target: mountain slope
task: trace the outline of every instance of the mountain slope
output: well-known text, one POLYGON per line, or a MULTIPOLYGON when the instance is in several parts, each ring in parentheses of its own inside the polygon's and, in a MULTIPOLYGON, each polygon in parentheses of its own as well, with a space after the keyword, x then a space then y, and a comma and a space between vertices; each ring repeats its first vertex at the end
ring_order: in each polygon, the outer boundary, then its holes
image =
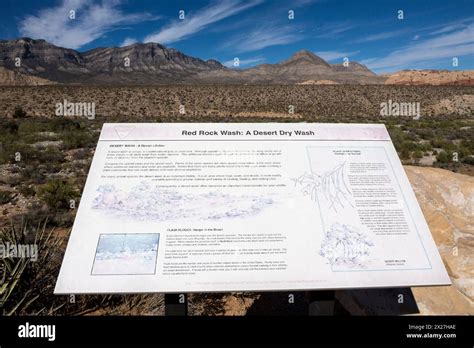
POLYGON ((29 86, 46 85, 55 84, 48 80, 39 77, 27 75, 19 72, 0 67, 0 85, 5 86, 22 86, 26 85, 29 86))
POLYGON ((338 83, 383 83, 384 78, 379 77, 364 66, 352 61, 348 67, 329 64, 321 58, 306 50, 296 52, 288 60, 275 64, 263 64, 247 69, 229 69, 214 59, 206 61, 186 55, 179 51, 156 43, 136 44, 124 47, 98 48, 82 53, 74 50, 55 46, 43 40, 35 40, 26 38, 0 42, 0 65, 11 70, 61 83, 72 84, 159 84, 182 83, 271 84, 292 84, 312 80, 329 80, 338 83), (21 58, 21 67, 15 67, 15 58, 21 58))
POLYGON ((385 78, 381 78, 361 64, 351 62, 347 68, 341 65, 331 65, 316 55, 306 50, 295 52, 288 60, 275 64, 262 64, 248 69, 227 71, 212 71, 206 74, 200 73, 198 75, 199 79, 208 82, 217 83, 221 82, 232 83, 255 84, 292 84, 303 83, 306 81, 332 81, 336 83, 355 84, 383 84, 385 78))
POLYGON ((0 65, 10 69, 63 83, 82 83, 86 84, 115 83, 126 83, 173 82, 177 79, 182 80, 201 71, 227 69, 216 61, 204 61, 200 59, 187 56, 180 52, 155 43, 141 44, 135 44, 127 47, 99 48, 82 53, 72 50, 55 46, 43 40, 35 40, 26 38, 16 40, 6 41, 0 41, 0 65), (21 67, 15 67, 15 60, 18 56, 21 60, 21 67))

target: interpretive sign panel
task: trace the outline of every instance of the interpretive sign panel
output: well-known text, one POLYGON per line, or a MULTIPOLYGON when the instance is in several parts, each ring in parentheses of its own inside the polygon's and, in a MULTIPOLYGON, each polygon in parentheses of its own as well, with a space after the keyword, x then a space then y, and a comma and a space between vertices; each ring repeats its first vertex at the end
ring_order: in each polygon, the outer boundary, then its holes
POLYGON ((406 175, 384 125, 377 124, 243 123, 226 124, 194 123, 138 124, 104 124, 82 197, 55 290, 57 294, 94 293, 186 292, 328 289, 415 286, 451 284, 449 278, 406 175))

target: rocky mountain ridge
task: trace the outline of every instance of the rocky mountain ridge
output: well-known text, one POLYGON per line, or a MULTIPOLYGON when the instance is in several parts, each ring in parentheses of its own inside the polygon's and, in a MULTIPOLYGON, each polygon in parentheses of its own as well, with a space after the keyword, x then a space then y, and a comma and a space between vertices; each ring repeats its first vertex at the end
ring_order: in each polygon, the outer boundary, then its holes
POLYGON ((0 85, 33 85, 51 83, 82 85, 149 85, 172 84, 237 84, 241 85, 276 84, 280 85, 291 84, 309 84, 316 85, 339 84, 378 84, 401 85, 474 85, 474 71, 405 70, 391 74, 377 75, 362 64, 352 61, 347 66, 342 64, 330 64, 320 57, 307 50, 300 50, 284 61, 274 64, 267 63, 244 69, 226 67, 215 59, 204 60, 187 55, 173 48, 169 48, 157 43, 137 43, 123 47, 102 47, 83 52, 57 46, 40 39, 21 38, 13 40, 0 40, 0 68, 3 68, 0 77, 0 85), (24 76, 34 77, 29 79, 24 76))
POLYGON ((65 84, 116 84, 120 85, 133 84, 139 85, 180 83, 189 84, 197 83, 254 84, 292 84, 312 80, 331 80, 338 83, 371 84, 384 82, 381 78, 362 65, 352 61, 347 67, 341 65, 332 65, 311 52, 304 50, 295 53, 288 59, 278 64, 263 64, 247 69, 231 69, 212 59, 205 61, 201 59, 189 56, 175 49, 166 47, 157 43, 135 44, 123 47, 97 48, 82 53, 74 50, 55 46, 44 40, 36 40, 28 38, 0 41, 0 66, 13 71, 65 84), (19 58, 20 66, 16 66, 19 58))

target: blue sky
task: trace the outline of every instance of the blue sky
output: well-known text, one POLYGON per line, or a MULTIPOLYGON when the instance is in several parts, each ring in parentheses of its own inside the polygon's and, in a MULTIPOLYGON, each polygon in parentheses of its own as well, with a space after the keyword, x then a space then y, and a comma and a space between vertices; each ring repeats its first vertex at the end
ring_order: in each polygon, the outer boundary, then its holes
POLYGON ((102 46, 120 46, 136 42, 158 42, 186 53, 204 59, 215 59, 230 65, 235 57, 239 58, 241 67, 248 67, 262 63, 275 63, 288 58, 294 52, 301 49, 310 50, 332 63, 340 63, 344 57, 360 62, 377 72, 389 72, 404 69, 438 69, 461 70, 474 69, 474 0, 371 0, 331 0, 223 0, 219 1, 183 0, 168 1, 157 0, 2 0, 2 10, 0 14, 0 39, 11 39, 25 36, 44 39, 54 44, 83 51, 102 46), (179 10, 184 10, 185 19, 179 20, 179 10), (69 19, 70 10, 75 10, 75 19, 69 19), (458 58, 458 67, 452 66, 454 56, 458 58), (294 11, 294 19, 289 19, 289 10, 294 11), (399 10, 403 11, 403 19, 398 18, 399 10))

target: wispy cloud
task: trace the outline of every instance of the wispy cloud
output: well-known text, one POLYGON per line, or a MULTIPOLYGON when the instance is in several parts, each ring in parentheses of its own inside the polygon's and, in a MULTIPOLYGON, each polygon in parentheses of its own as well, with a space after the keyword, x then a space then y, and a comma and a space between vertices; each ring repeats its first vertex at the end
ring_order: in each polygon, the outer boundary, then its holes
POLYGON ((349 31, 357 26, 355 25, 357 24, 349 22, 345 21, 346 22, 332 23, 322 25, 316 28, 316 33, 317 31, 316 37, 318 38, 329 39, 333 39, 339 37, 345 32, 349 31))
POLYGON ((401 30, 397 30, 382 32, 375 34, 364 36, 364 37, 354 41, 354 42, 361 43, 371 42, 375 41, 384 40, 391 38, 397 37, 405 34, 411 31, 408 29, 403 29, 401 30))
POLYGON ((234 66, 234 59, 226 61, 223 64, 224 66, 232 68, 244 67, 254 65, 260 64, 266 61, 266 59, 262 57, 254 57, 256 58, 243 59, 239 59, 239 65, 238 67, 234 66))
POLYGON ((145 13, 135 13, 125 14, 117 7, 121 4, 121 0, 104 0, 100 3, 95 3, 91 0, 63 0, 58 6, 42 9, 35 15, 28 15, 19 22, 19 31, 21 35, 34 38, 42 38, 56 45, 76 49, 88 44, 101 37, 105 34, 121 26, 157 18, 145 13), (69 16, 72 9, 76 12, 76 18, 71 20, 69 16))
POLYGON ((293 0, 288 6, 291 8, 296 8, 305 6, 313 4, 319 2, 321 2, 321 0, 293 0))
POLYGON ((360 63, 367 65, 370 69, 381 70, 388 70, 403 69, 411 67, 417 64, 425 64, 429 62, 439 61, 441 59, 450 59, 453 57, 459 57, 469 55, 472 57, 474 54, 474 22, 461 30, 451 31, 447 34, 443 34, 426 40, 418 40, 404 47, 395 50, 386 56, 379 58, 373 58, 364 60, 360 63))
POLYGON ((127 39, 126 37, 122 43, 121 43, 120 47, 123 47, 128 46, 134 44, 138 42, 139 41, 133 38, 127 37, 127 39))
POLYGON ((264 0, 253 0, 245 2, 238 0, 225 0, 220 2, 216 2, 200 10, 193 14, 187 14, 184 20, 177 20, 171 23, 160 30, 145 37, 144 42, 157 42, 162 44, 166 44, 183 40, 204 29, 213 23, 220 21, 261 3, 264 0))
POLYGON ((451 32, 457 30, 466 28, 467 26, 473 22, 474 22, 474 17, 469 17, 461 19, 460 19, 454 22, 450 22, 443 24, 445 25, 439 26, 433 31, 428 34, 430 35, 437 35, 451 32))
POLYGON ((355 55, 359 53, 359 51, 348 52, 332 51, 320 51, 315 54, 327 61, 332 61, 346 57, 349 57, 355 55))
POLYGON ((276 24, 267 25, 256 28, 251 31, 240 34, 228 40, 222 47, 227 49, 232 48, 236 53, 254 51, 262 49, 267 47, 292 43, 303 39, 302 35, 295 32, 296 28, 297 27, 288 25, 285 26, 276 24))

